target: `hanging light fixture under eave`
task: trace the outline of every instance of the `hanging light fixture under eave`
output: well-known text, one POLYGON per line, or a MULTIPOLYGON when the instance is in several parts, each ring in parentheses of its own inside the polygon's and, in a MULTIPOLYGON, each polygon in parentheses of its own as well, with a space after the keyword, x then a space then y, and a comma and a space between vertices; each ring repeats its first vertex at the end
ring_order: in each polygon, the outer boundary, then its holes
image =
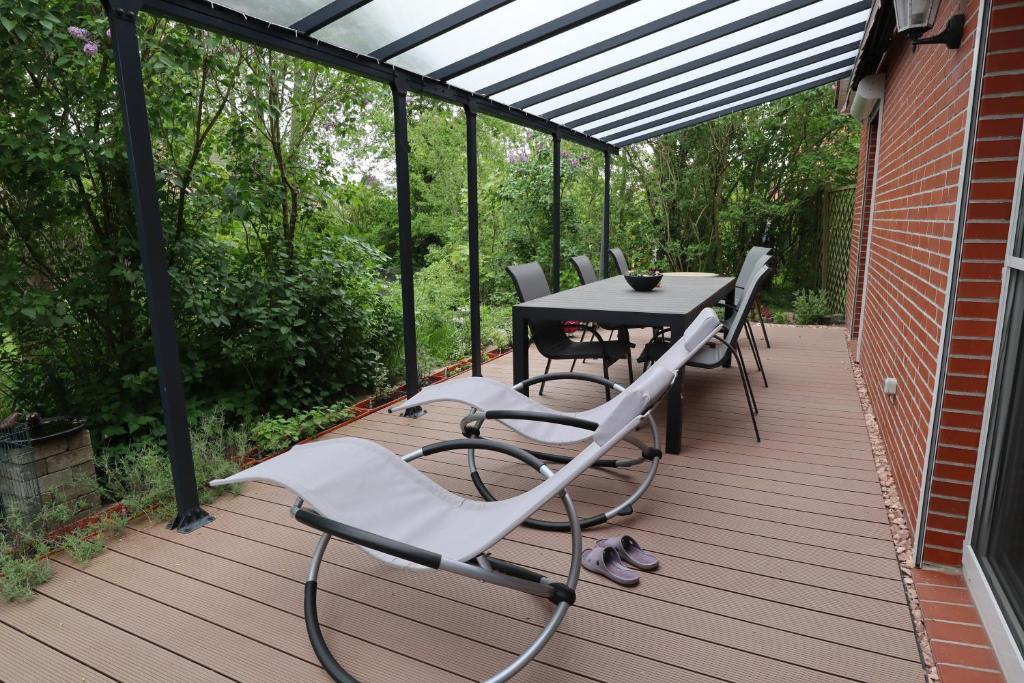
POLYGON ((894 7, 898 32, 907 36, 912 39, 915 51, 918 45, 927 44, 944 44, 950 49, 958 49, 961 43, 965 20, 965 15, 961 13, 950 18, 943 32, 922 39, 923 34, 934 26, 940 0, 894 0, 894 7))

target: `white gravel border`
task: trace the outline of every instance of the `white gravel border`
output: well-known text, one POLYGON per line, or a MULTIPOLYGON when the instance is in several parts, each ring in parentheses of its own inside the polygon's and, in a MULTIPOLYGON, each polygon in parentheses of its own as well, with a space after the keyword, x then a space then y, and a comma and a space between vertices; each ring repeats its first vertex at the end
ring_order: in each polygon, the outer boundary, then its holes
POLYGON ((850 359, 868 433, 877 474, 882 491, 891 533, 901 572, 927 683, 939 683, 940 678, 932 651, 912 573, 914 562, 911 533, 905 516, 905 512, 890 467, 886 449, 869 397, 861 368, 855 361, 851 352, 850 359))

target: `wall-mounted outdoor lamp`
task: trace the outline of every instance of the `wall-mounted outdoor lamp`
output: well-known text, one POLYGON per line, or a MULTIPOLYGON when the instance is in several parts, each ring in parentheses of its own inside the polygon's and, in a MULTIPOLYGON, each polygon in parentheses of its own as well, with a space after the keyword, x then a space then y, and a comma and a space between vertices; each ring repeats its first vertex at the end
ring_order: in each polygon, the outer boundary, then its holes
POLYGON ((923 38, 923 34, 932 28, 934 24, 940 0, 894 0, 897 30, 912 39, 914 48, 922 44, 944 44, 950 49, 958 49, 961 44, 965 21, 965 14, 958 14, 951 17, 943 31, 937 34, 923 38))

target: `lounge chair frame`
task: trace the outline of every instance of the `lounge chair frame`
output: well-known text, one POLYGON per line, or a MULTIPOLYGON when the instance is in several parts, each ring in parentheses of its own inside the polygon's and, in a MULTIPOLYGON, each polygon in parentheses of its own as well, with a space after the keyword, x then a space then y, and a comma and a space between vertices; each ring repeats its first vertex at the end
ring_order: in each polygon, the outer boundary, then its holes
MULTIPOLYGON (((655 397, 641 417, 641 426, 646 423, 651 435, 652 445, 647 445, 633 435, 627 435, 622 440, 639 448, 641 454, 635 458, 602 459, 595 462, 591 467, 614 468, 631 468, 645 461, 649 463, 647 471, 639 486, 623 501, 604 512, 578 520, 581 528, 588 528, 606 523, 618 516, 627 516, 633 513, 633 506, 646 492, 652 484, 663 456, 660 437, 655 420, 650 414, 659 397, 655 397)), ((472 407, 470 413, 461 420, 460 427, 467 438, 479 438, 485 421, 508 419, 539 421, 572 426, 593 431, 599 427, 596 423, 570 416, 526 411, 496 410, 482 411, 472 407)), ((562 372, 536 376, 515 385, 513 389, 518 390, 537 383, 560 380, 586 381, 604 385, 606 390, 618 393, 624 390, 622 386, 599 377, 583 373, 562 372)), ((468 451, 468 464, 471 480, 481 497, 489 501, 498 500, 484 483, 477 466, 474 448, 468 451)), ((522 524, 527 527, 550 531, 571 531, 571 522, 565 522, 527 518, 522 524)), ((523 449, 540 460, 564 465, 571 461, 572 457, 530 449, 523 449)))
MULTIPOLYGON (((554 611, 538 635, 522 653, 503 669, 487 679, 485 683, 502 683, 510 679, 536 657, 539 652, 553 636, 575 599, 582 559, 582 526, 570 496, 564 488, 559 494, 568 518, 567 527, 571 534, 571 562, 565 581, 560 582, 514 564, 483 553, 470 562, 451 561, 436 553, 403 543, 334 521, 305 508, 303 498, 297 498, 290 511, 296 520, 320 532, 321 536, 312 554, 304 591, 304 614, 308 635, 316 656, 333 680, 339 683, 359 683, 335 658, 326 642, 318 619, 317 600, 319 570, 329 543, 335 537, 432 569, 446 571, 547 599, 555 605, 554 611)), ((452 450, 490 450, 513 457, 532 467, 546 479, 555 475, 541 460, 525 450, 512 445, 480 438, 438 442, 413 451, 402 457, 403 461, 410 462, 422 457, 452 450)))

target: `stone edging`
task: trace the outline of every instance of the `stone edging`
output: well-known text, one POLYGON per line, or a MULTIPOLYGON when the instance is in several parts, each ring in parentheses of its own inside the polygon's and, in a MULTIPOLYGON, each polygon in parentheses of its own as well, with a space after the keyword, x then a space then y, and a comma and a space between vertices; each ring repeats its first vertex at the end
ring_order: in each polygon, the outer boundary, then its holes
POLYGON ((913 576, 914 560, 911 535, 903 507, 889 463, 887 452, 869 397, 861 368, 855 363, 851 354, 850 359, 870 441, 872 454, 886 509, 890 530, 902 576, 902 580, 922 661, 927 683, 940 683, 940 677, 934 658, 913 576))

